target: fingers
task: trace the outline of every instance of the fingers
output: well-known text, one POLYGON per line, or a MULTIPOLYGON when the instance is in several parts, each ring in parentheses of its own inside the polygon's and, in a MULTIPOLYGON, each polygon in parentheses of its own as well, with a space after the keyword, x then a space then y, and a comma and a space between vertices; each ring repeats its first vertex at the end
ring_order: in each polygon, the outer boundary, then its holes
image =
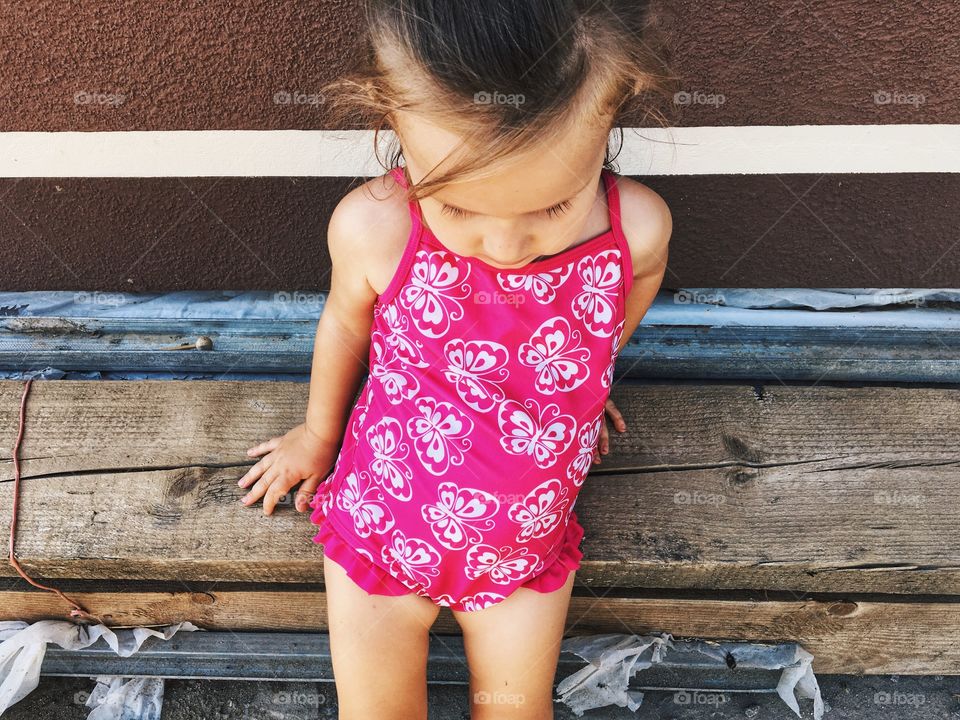
POLYGON ((302 483, 295 496, 295 507, 299 512, 303 512, 308 509, 310 500, 312 499, 320 483, 320 479, 307 479, 302 483))
POLYGON ((260 455, 266 452, 271 452, 278 447, 283 437, 278 436, 248 449, 247 454, 251 456, 260 455))
MULTIPOLYGON (((239 501, 246 506, 253 506, 262 496, 264 513, 269 516, 284 497, 288 495, 292 487, 299 482, 299 478, 292 478, 283 479, 280 471, 275 467, 271 469, 262 470, 258 480, 239 501)), ((309 507, 309 503, 323 478, 311 477, 304 481, 294 497, 294 503, 297 510, 304 513, 309 507)))
POLYGON ((265 472, 250 489, 239 501, 248 506, 254 503, 264 495, 273 482, 273 474, 265 472))
POLYGON ((268 516, 272 514, 275 507, 281 500, 288 495, 290 489, 284 489, 283 484, 276 481, 271 484, 266 493, 263 500, 264 515, 268 516))
POLYGON ((609 454, 610 447, 609 430, 607 420, 607 414, 612 418, 614 425, 618 432, 626 432, 627 427, 624 419, 621 413, 612 400, 608 398, 605 403, 605 411, 603 415, 603 420, 597 445, 594 450, 593 463, 599 465, 602 461, 601 455, 609 454))
POLYGON ((241 500, 244 505, 251 506, 261 497, 263 497, 263 504, 264 514, 268 516, 272 514, 279 501, 288 494, 290 488, 296 482, 282 479, 275 470, 265 473, 241 500))
POLYGON ((238 481, 239 487, 246 487, 251 483, 261 478, 265 471, 271 467, 273 463, 273 456, 267 455, 249 469, 238 481))
POLYGON ((601 427, 600 436, 597 444, 594 450, 594 464, 600 464, 602 460, 600 456, 602 454, 607 454, 609 450, 609 431, 608 431, 606 418, 604 417, 601 427))
POLYGON ((627 427, 624 419, 621 413, 612 400, 608 399, 606 402, 605 407, 606 412, 610 415, 614 422, 614 427, 621 433, 626 431, 627 427))

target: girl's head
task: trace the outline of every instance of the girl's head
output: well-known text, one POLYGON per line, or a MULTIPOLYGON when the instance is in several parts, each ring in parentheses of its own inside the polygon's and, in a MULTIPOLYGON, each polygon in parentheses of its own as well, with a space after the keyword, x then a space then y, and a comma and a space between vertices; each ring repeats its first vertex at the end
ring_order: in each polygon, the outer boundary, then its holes
POLYGON ((674 78, 656 51, 654 20, 641 0, 367 0, 366 11, 371 47, 367 65, 353 75, 333 84, 334 109, 343 109, 340 119, 346 120, 360 110, 377 132, 387 124, 397 133, 398 146, 386 168, 406 165, 410 199, 419 199, 425 221, 437 234, 456 227, 455 235, 472 235, 505 266, 529 257, 527 251, 548 248, 547 235, 562 250, 593 208, 601 167, 612 167, 608 140, 621 112, 632 101, 656 95, 670 97, 674 78))

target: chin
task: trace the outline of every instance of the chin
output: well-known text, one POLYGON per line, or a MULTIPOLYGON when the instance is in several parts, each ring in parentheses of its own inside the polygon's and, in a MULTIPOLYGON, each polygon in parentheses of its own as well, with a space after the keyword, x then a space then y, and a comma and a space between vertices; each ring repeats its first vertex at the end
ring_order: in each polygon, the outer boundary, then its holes
POLYGON ((533 258, 529 258, 520 263, 509 265, 504 265, 490 259, 484 258, 480 258, 485 262, 493 266, 503 269, 517 269, 525 266, 531 262, 533 258))

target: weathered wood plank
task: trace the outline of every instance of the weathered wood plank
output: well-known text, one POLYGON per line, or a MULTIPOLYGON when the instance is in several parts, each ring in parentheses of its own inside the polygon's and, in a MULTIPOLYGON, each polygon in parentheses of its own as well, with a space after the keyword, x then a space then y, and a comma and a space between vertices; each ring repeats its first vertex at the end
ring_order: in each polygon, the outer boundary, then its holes
MULTIPOLYGON (((730 487, 727 469, 594 476, 586 484, 576 507, 587 533, 580 582, 591 587, 696 587, 777 589, 801 592, 841 592, 960 593, 959 546, 955 527, 960 475, 956 470, 933 475, 917 468, 898 471, 860 470, 832 473, 830 465, 757 469, 740 487, 730 487), (892 498, 909 491, 917 504, 876 503, 877 492, 892 498), (716 500, 676 504, 678 495, 716 500)), ((310 541, 314 531, 307 516, 286 503, 270 517, 238 503, 242 493, 235 483, 243 468, 190 467, 174 470, 31 478, 23 495, 18 527, 18 558, 27 571, 50 577, 318 582, 322 580, 321 550, 310 541)), ((12 484, 1 483, 0 503, 9 508, 12 484)))
MULTIPOLYGON (((960 532, 957 521, 960 493, 956 416, 960 416, 960 390, 924 388, 618 384, 613 396, 629 421, 628 434, 613 438, 615 452, 591 473, 576 507, 586 531, 579 583, 590 587, 749 588, 813 592, 960 593, 960 532)), ((18 557, 27 570, 47 577, 132 578, 322 582, 321 550, 310 541, 314 527, 289 504, 265 518, 260 507, 242 507, 236 481, 250 463, 244 449, 263 438, 283 432, 303 416, 307 387, 293 382, 38 382, 31 389, 21 467, 25 476, 17 541, 18 557)), ((21 383, 0 383, 1 440, 12 448, 21 383)), ((12 463, 5 463, 0 484, 0 524, 9 522, 12 463)))
MULTIPOLYGON (((282 434, 304 419, 309 386, 301 383, 281 382, 147 380, 143 381, 36 381, 32 384, 27 402, 26 425, 20 455, 23 478, 96 471, 147 470, 156 468, 237 467, 253 464, 245 450, 266 437, 282 434)), ((14 477, 11 453, 16 437, 23 382, 0 380, 0 453, 5 460, 0 466, 0 482, 14 477)))
MULTIPOLYGON (((890 674, 960 674, 960 602, 922 601, 883 602, 856 599, 779 601, 690 599, 666 597, 620 598, 576 595, 571 601, 565 634, 670 632, 674 637, 774 643, 797 642, 815 655, 814 671, 820 673, 890 674)), ((224 591, 214 588, 204 592, 177 591, 163 592, 70 592, 71 596, 95 614, 110 614, 113 625, 143 625, 173 623, 186 619, 207 630, 316 632, 328 630, 324 592, 268 590, 224 591)), ((33 591, 10 591, 0 594, 0 620, 32 621, 65 617, 65 604, 49 593, 33 591)), ((460 631, 452 613, 443 608, 431 631, 456 636, 460 631)))
MULTIPOLYGON (((627 417, 628 432, 614 437, 613 451, 595 471, 651 472, 713 467, 788 465, 823 460, 838 460, 838 467, 902 464, 929 465, 931 471, 960 462, 960 387, 838 387, 819 385, 672 383, 625 381, 616 384, 611 395, 627 417)), ((37 381, 31 387, 21 458, 23 476, 205 465, 232 466, 247 463, 246 448, 268 435, 280 434, 303 419, 309 389, 304 383, 261 381, 37 381)), ((0 465, 0 482, 14 477, 9 455, 16 437, 22 382, 0 380, 0 455, 8 459, 0 465)))
POLYGON ((306 320, 74 317, 24 316, 20 317, 0 317, 0 369, 23 370, 51 366, 63 370, 90 371, 157 370, 211 372, 241 371, 254 372, 309 372, 318 318, 306 320), (193 344, 200 335, 210 338, 213 346, 208 350, 191 349, 172 351, 162 349, 183 344, 193 344))
MULTIPOLYGON (((811 312, 797 311, 796 325, 785 325, 778 309, 745 311, 730 322, 731 309, 712 305, 688 305, 668 291, 661 292, 619 357, 617 376, 636 378, 762 379, 769 382, 841 380, 848 381, 960 382, 960 329, 952 312, 935 313, 899 306, 874 309, 866 321, 862 311, 811 312)), ((111 305, 85 304, 84 315, 0 317, 0 370, 24 370, 49 366, 70 371, 137 371, 309 373, 315 332, 326 292, 303 296, 317 312, 307 318, 273 319, 258 317, 226 318, 156 318, 111 316, 111 305), (194 341, 200 335, 212 339, 212 350, 168 352, 160 348, 194 341)))

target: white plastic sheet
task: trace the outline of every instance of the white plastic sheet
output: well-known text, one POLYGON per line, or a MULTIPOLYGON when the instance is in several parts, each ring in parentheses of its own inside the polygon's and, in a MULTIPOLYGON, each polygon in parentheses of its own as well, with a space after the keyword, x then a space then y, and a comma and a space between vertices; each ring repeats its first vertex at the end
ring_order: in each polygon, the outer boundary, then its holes
POLYGON ((635 712, 642 704, 643 692, 628 689, 629 680, 638 672, 662 661, 664 650, 668 647, 672 647, 671 636, 607 634, 601 635, 572 637, 562 641, 562 650, 578 655, 591 664, 562 680, 556 687, 561 700, 579 717, 587 710, 612 705, 626 707, 635 712), (641 660, 640 656, 650 648, 649 658, 641 660))
MULTIPOLYGON (((663 661, 669 650, 675 647, 670 633, 645 635, 607 634, 566 638, 562 644, 562 651, 576 654, 590 664, 563 679, 556 687, 561 699, 579 718, 586 710, 612 705, 626 707, 635 712, 642 703, 643 693, 629 688, 629 681, 638 672, 663 661)), ((822 720, 824 705, 818 683, 812 671, 813 655, 797 645, 791 662, 784 663, 780 654, 772 652, 771 646, 745 645, 744 651, 737 656, 737 667, 743 669, 782 670, 776 691, 781 699, 801 718, 801 714, 795 694, 814 701, 814 720, 822 720)), ((706 655, 711 655, 711 643, 702 644, 706 655)), ((724 653, 718 646, 716 651, 722 659, 724 653)))
POLYGON ((88 720, 160 720, 163 700, 164 682, 162 678, 149 678, 145 677, 125 678, 117 676, 98 676, 96 686, 86 701, 86 706, 94 709, 88 714, 88 720))
MULTIPOLYGON (((201 629, 188 621, 156 628, 141 627, 112 629, 102 624, 81 625, 65 620, 42 620, 31 624, 21 621, 0 621, 0 715, 35 689, 39 683, 40 670, 47 644, 54 643, 66 650, 78 650, 88 647, 102 637, 112 650, 122 657, 127 657, 137 652, 145 640, 152 636, 168 640, 180 630, 192 631, 201 629)), ((87 720, 131 720, 136 717, 151 720, 159 717, 159 704, 162 700, 162 681, 158 697, 156 683, 130 683, 114 680, 109 676, 97 677, 98 684, 87 703, 88 707, 95 707, 87 720), (133 715, 135 709, 148 713, 153 705, 157 705, 157 715, 133 715)))

